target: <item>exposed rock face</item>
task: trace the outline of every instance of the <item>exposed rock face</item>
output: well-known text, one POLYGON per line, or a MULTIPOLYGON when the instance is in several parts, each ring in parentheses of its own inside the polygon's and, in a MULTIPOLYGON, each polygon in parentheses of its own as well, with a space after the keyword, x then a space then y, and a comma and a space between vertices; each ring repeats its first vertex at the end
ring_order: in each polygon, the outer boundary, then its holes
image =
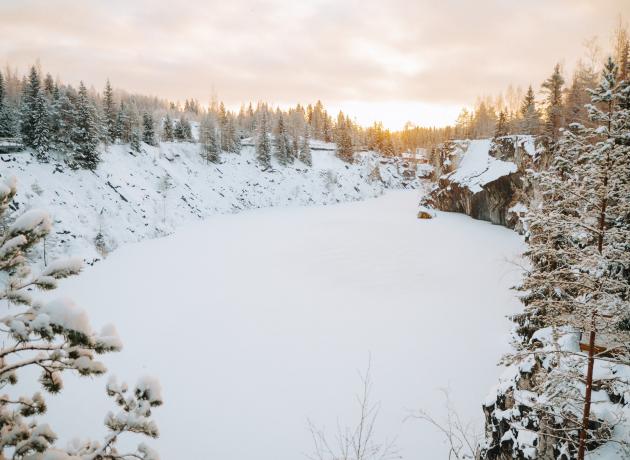
POLYGON ((522 174, 517 172, 508 174, 486 184, 481 191, 475 193, 465 186, 451 182, 446 178, 439 179, 438 186, 431 192, 429 204, 440 210, 463 213, 476 219, 489 221, 493 223, 514 228, 518 222, 518 218, 508 211, 513 204, 515 198, 522 186, 521 180, 522 174))
POLYGON ((538 154, 534 137, 529 136, 508 136, 494 140, 452 141, 439 146, 434 153, 436 186, 426 199, 426 203, 440 210, 464 213, 476 219, 484 220, 518 230, 522 230, 521 218, 527 210, 531 188, 526 179, 525 170, 536 166, 538 154))

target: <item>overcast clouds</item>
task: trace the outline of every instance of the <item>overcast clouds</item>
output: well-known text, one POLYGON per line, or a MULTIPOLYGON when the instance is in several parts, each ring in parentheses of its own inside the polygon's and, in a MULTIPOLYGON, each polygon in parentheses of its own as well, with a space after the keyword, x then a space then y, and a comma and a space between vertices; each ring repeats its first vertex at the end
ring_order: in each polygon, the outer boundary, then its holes
MULTIPOLYGON (((213 88, 230 106, 242 101, 265 100, 281 104, 320 99, 336 108, 349 101, 378 108, 405 101, 407 105, 452 107, 472 103, 478 94, 499 92, 509 84, 539 83, 551 70, 556 60, 571 64, 583 53, 582 42, 595 34, 606 47, 618 14, 630 17, 630 0, 431 1, 409 0, 348 1, 336 0, 294 1, 197 0, 0 0, 0 60, 22 69, 39 57, 44 69, 73 83, 81 79, 100 88, 108 76, 116 86, 179 100, 192 96, 205 103, 213 88)), ((418 116, 422 122, 427 113, 418 116)))

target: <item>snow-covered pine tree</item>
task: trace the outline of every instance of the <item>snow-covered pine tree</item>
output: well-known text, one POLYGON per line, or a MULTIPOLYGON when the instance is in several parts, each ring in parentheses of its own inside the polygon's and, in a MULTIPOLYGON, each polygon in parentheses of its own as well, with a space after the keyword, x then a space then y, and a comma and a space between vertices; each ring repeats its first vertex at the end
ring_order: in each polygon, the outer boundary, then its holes
POLYGON ((305 124, 303 133, 299 147, 299 157, 300 161, 308 166, 312 166, 312 157, 310 145, 310 132, 309 125, 305 124))
POLYGON ((129 115, 129 111, 124 102, 121 100, 120 104, 116 119, 116 138, 120 139, 122 143, 129 143, 131 139, 132 123, 129 115))
POLYGON ((140 129, 141 128, 136 127, 132 128, 132 129, 130 141, 130 146, 131 150, 140 153, 142 150, 142 144, 141 146, 142 139, 142 135, 140 129))
POLYGON ((73 139, 75 146, 74 154, 71 161, 71 165, 91 170, 95 170, 100 160, 100 154, 98 149, 99 143, 99 126, 96 111, 85 86, 81 80, 76 103, 76 116, 73 131, 73 139))
POLYGON ((227 152, 233 149, 231 142, 229 130, 229 115, 225 107, 223 101, 219 104, 217 117, 218 121, 218 125, 220 134, 221 150, 227 152))
POLYGON ((52 118, 51 128, 53 145, 56 150, 63 152, 70 156, 76 151, 77 147, 75 142, 74 129, 76 123, 77 113, 75 103, 76 97, 76 93, 69 89, 61 89, 57 92, 57 96, 53 99, 52 108, 52 118))
MULTIPOLYGON (((62 299, 43 302, 34 300, 33 295, 37 289, 50 291, 56 288, 57 280, 78 274, 82 267, 82 261, 75 259, 53 262, 41 270, 35 269, 29 260, 37 253, 32 250, 51 230, 51 220, 45 212, 31 209, 0 229, 0 299, 11 305, 0 320, 3 325, 0 353, 0 388, 11 386, 18 392, 20 380, 28 369, 41 373, 38 382, 44 391, 55 395, 63 389, 63 373, 73 372, 81 376, 98 376, 106 372, 105 366, 95 358, 101 354, 120 351, 122 344, 113 326, 105 326, 100 333, 94 331, 85 312, 70 300, 62 299)), ((46 402, 42 392, 0 398, 0 458, 19 460, 53 459, 58 460, 133 460, 158 460, 157 453, 141 443, 136 452, 125 454, 117 452, 116 444, 123 433, 137 433, 152 437, 158 437, 158 429, 151 417, 151 409, 162 403, 160 385, 155 379, 144 378, 129 395, 126 386, 110 379, 106 390, 120 408, 119 414, 109 413, 104 420, 109 432, 103 443, 88 441, 82 442, 64 451, 54 446, 57 437, 51 426, 40 420, 46 411, 46 402)), ((0 219, 6 220, 5 214, 16 192, 15 180, 0 181, 0 219)))
POLYGON ((162 139, 167 142, 173 142, 174 140, 174 133, 173 122, 169 114, 167 113, 163 122, 162 133, 162 139))
POLYGON ((290 163, 294 160, 289 152, 290 148, 289 141, 285 124, 283 114, 279 110, 277 122, 275 129, 275 136, 274 140, 275 148, 275 155, 281 165, 286 165, 290 163))
POLYGON ((256 140, 256 154, 257 160, 264 170, 271 167, 271 149, 270 132, 267 109, 263 106, 258 116, 258 122, 256 140))
POLYGON ((186 136, 185 134, 184 127, 182 119, 184 117, 181 117, 175 121, 174 126, 173 132, 174 138, 176 141, 181 142, 186 140, 186 136))
POLYGON ((555 157, 548 170, 539 174, 541 202, 532 208, 527 218, 529 247, 525 254, 531 264, 519 289, 522 293, 523 313, 515 316, 518 338, 516 354, 507 357, 507 362, 511 364, 492 404, 486 404, 487 428, 486 458, 492 458, 576 458, 586 406, 585 399, 589 389, 584 386, 586 366, 591 359, 595 366, 594 389, 598 406, 588 416, 588 431, 585 444, 592 450, 610 439, 622 458, 630 454, 630 445, 617 426, 623 419, 623 405, 630 391, 630 320, 630 197, 630 91, 616 80, 617 69, 613 59, 608 59, 600 83, 591 93, 592 104, 587 107, 593 127, 573 123, 558 141, 555 157), (592 358, 579 345, 592 330, 596 332, 595 346, 599 347, 592 358))
POLYGON ((227 129, 226 133, 228 146, 228 151, 232 153, 240 153, 241 145, 240 138, 234 118, 231 114, 228 119, 227 125, 227 129))
POLYGON ((1 71, 0 73, 0 137, 13 137, 15 134, 15 115, 13 109, 9 104, 6 95, 6 85, 1 71))
POLYGON ((508 135, 508 122, 506 114, 504 111, 500 111, 495 129, 494 138, 498 138, 503 137, 508 135))
POLYGON ((521 105, 520 113, 522 122, 521 129, 522 133, 532 135, 538 135, 540 128, 540 115, 536 107, 535 96, 531 85, 530 85, 521 105))
POLYGON ((346 117, 340 112, 338 117, 336 129, 336 139, 335 139, 337 146, 336 153, 339 158, 346 162, 350 163, 353 161, 354 151, 352 143, 351 128, 347 123, 346 117))
POLYGON ((35 66, 32 66, 28 78, 23 80, 22 89, 22 94, 20 112, 20 131, 24 145, 32 148, 33 142, 33 133, 35 124, 34 115, 34 108, 35 100, 40 89, 40 78, 35 66))
POLYGON ((563 125, 563 87, 565 82, 561 72, 560 64, 556 64, 554 71, 550 77, 542 83, 543 90, 546 94, 546 98, 544 134, 552 147, 557 142, 560 130, 563 125))
POLYGON ((183 132, 184 140, 188 142, 194 142, 194 139, 192 133, 192 128, 191 124, 189 120, 185 118, 184 117, 181 121, 182 128, 183 132))
POLYGON ((55 84, 52 75, 48 72, 46 76, 44 79, 43 83, 43 87, 46 97, 50 99, 53 95, 55 91, 55 84))
POLYGON ((206 161, 214 163, 220 163, 220 148, 218 136, 218 130, 214 119, 212 115, 208 114, 202 120, 200 128, 200 147, 202 156, 206 161))
POLYGON ((103 111, 106 133, 106 138, 109 143, 115 143, 117 136, 117 111, 114 99, 113 89, 112 89, 109 78, 107 79, 103 97, 103 111))
POLYGON ((154 124, 152 115, 147 112, 144 112, 142 118, 143 128, 142 137, 142 141, 149 145, 154 146, 156 145, 156 140, 154 124))
POLYGON ((33 124, 31 128, 31 134, 30 145, 34 150, 39 161, 48 161, 47 155, 51 145, 51 139, 49 121, 49 113, 48 102, 42 89, 40 89, 31 104, 31 115, 30 120, 33 124))

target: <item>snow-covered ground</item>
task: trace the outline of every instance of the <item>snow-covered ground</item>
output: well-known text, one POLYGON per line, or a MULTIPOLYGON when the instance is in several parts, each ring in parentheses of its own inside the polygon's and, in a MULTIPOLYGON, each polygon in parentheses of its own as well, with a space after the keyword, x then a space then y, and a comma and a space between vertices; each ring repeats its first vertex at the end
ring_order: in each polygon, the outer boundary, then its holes
MULTIPOLYGON (((109 252, 122 244, 165 235, 187 222, 195 221, 211 215, 239 212, 245 209, 275 206, 327 204, 364 199, 381 195, 387 188, 418 187, 418 181, 405 180, 401 174, 401 167, 392 160, 385 160, 372 153, 362 153, 354 164, 349 165, 340 160, 329 150, 313 150, 313 167, 308 167, 299 161, 288 167, 276 165, 270 170, 261 171, 256 161, 253 147, 245 145, 239 155, 223 153, 221 164, 206 163, 201 156, 199 144, 183 143, 161 143, 159 147, 143 146, 143 153, 132 152, 127 145, 114 145, 102 154, 102 161, 95 172, 82 170, 72 171, 61 161, 39 164, 28 152, 0 155, 0 178, 17 177, 19 212, 38 207, 48 209, 55 222, 54 233, 48 240, 49 253, 57 251, 91 260, 102 257, 97 248, 109 252), (380 175, 371 174, 378 165, 380 175)), ((313 141, 313 148, 320 147, 321 142, 313 141)))
MULTIPOLYGON (((327 206, 269 208, 213 217, 185 227, 166 237, 122 246, 80 276, 64 281, 55 295, 67 294, 89 311, 94 326, 115 322, 126 348, 105 360, 112 372, 132 383, 143 374, 159 376, 164 390, 165 406, 155 410, 162 437, 149 443, 160 449, 163 459, 292 460, 302 458, 313 449, 306 419, 334 434, 337 424, 350 425, 357 419, 355 396, 360 390, 359 370, 364 370, 371 354, 374 401, 382 403, 375 434, 377 440, 396 438, 403 458, 446 458, 447 449, 439 433, 430 426, 406 418, 413 410, 425 409, 438 418, 444 414, 440 388, 447 387, 461 416, 482 426, 481 403, 501 371, 494 364, 507 347, 508 315, 519 306, 509 288, 519 279, 519 271, 512 262, 523 249, 520 237, 510 230, 458 214, 439 213, 432 221, 415 218, 419 192, 398 190, 377 199, 327 206)), ((73 435, 103 437, 103 414, 111 408, 104 392, 106 377, 82 383, 68 377, 63 394, 49 399, 49 417, 64 441, 73 435)))

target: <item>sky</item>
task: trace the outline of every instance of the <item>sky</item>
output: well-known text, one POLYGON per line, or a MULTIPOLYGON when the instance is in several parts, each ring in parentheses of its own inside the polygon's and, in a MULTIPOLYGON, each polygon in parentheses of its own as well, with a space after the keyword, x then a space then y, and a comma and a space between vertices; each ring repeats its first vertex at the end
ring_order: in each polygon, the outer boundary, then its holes
POLYGON ((0 61, 23 72, 39 58, 43 70, 74 84, 81 80, 100 89, 108 77, 116 88, 182 101, 193 97, 206 104, 214 93, 234 109, 242 102, 263 100, 282 107, 321 100, 333 113, 342 109, 364 125, 380 120, 389 128, 398 129, 407 121, 426 126, 442 126, 453 122, 462 106, 472 106, 479 95, 496 94, 511 85, 537 87, 559 61, 567 73, 584 52, 583 42, 596 35, 602 48, 610 49, 610 36, 621 14, 630 19, 630 0, 308 0, 185 0, 0 0, 0 61))

